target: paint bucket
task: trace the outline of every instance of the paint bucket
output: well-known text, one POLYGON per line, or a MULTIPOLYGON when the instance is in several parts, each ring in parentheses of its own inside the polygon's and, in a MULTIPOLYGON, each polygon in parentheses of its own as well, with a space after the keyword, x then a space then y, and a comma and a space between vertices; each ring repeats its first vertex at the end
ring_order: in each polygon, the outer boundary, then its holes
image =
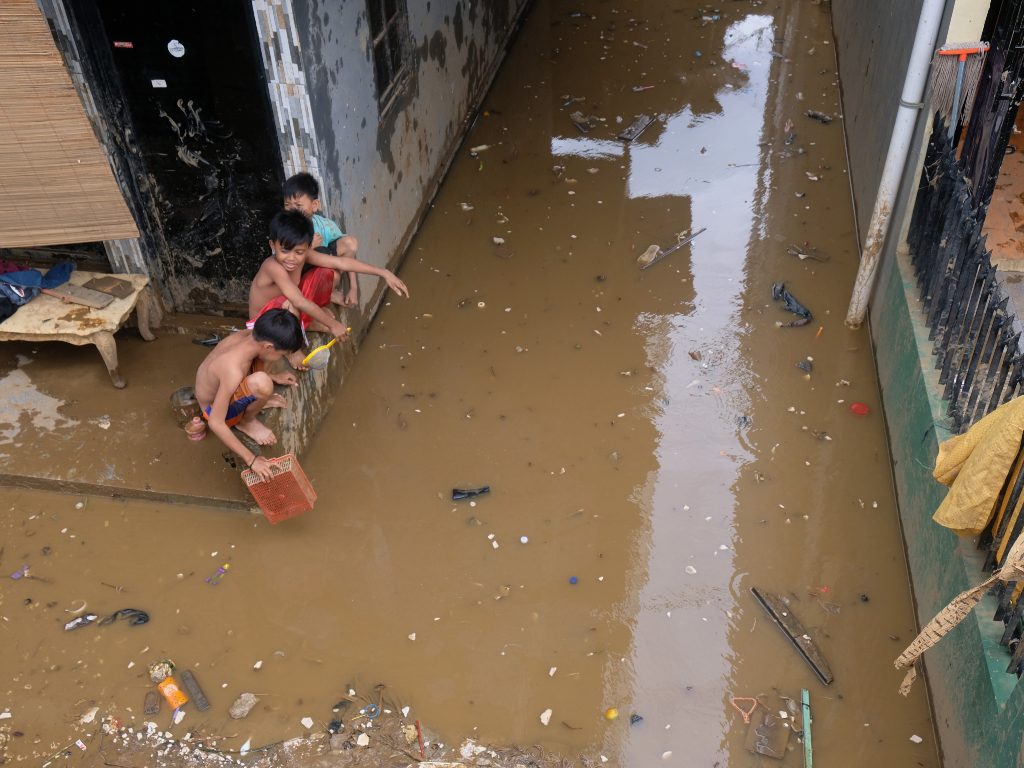
POLYGON ((182 429, 196 417, 201 417, 202 413, 201 407, 195 397, 195 391, 193 387, 184 387, 175 391, 170 397, 170 402, 178 427, 182 429))

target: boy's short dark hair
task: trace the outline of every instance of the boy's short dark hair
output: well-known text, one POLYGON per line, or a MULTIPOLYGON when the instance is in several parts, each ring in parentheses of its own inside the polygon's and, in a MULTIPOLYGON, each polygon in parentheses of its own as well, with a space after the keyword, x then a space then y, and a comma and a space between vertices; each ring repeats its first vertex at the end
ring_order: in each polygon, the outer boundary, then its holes
POLYGON ((312 221, 306 218, 301 212, 294 210, 283 210, 276 214, 270 223, 269 232, 270 241, 278 242, 284 248, 290 250, 298 246, 311 244, 315 233, 312 221))
POLYGON ((256 319, 253 329, 253 339, 258 342, 271 342, 276 350, 291 353, 301 349, 304 340, 299 319, 286 309, 276 308, 265 312, 256 319))
POLYGON ((286 200, 299 195, 304 195, 313 200, 319 199, 319 185, 315 178, 307 172, 300 172, 287 179, 283 187, 283 195, 286 200))

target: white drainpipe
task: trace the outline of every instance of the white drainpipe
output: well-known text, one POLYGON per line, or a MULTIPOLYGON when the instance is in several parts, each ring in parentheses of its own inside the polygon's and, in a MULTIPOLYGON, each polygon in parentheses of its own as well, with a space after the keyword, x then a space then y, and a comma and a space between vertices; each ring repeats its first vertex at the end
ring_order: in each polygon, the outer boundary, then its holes
POLYGON ((930 65, 945 5, 945 0, 924 0, 909 62, 906 78, 878 191, 845 324, 852 329, 858 329, 864 321, 873 287, 878 263, 892 216, 895 199, 905 167, 916 122, 930 69, 930 65))

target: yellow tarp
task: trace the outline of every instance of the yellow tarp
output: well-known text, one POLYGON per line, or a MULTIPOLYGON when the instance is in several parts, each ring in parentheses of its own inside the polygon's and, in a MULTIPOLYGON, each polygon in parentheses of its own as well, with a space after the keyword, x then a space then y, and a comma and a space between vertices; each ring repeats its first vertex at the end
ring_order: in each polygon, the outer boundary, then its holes
POLYGON ((954 437, 940 444, 933 477, 950 487, 950 491, 933 517, 936 522, 954 531, 960 537, 978 536, 985 529, 995 512, 999 497, 1019 451, 1024 430, 1024 397, 1019 397, 1003 405, 970 428, 966 433, 954 437))

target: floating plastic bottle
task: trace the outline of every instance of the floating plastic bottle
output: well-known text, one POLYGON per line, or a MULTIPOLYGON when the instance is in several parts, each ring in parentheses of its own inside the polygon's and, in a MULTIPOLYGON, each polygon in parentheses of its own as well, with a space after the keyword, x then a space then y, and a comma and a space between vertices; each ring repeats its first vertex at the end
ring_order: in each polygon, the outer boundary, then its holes
POLYGON ((186 424, 184 428, 190 440, 195 441, 202 440, 206 435, 206 424, 204 420, 197 415, 191 421, 186 424))

